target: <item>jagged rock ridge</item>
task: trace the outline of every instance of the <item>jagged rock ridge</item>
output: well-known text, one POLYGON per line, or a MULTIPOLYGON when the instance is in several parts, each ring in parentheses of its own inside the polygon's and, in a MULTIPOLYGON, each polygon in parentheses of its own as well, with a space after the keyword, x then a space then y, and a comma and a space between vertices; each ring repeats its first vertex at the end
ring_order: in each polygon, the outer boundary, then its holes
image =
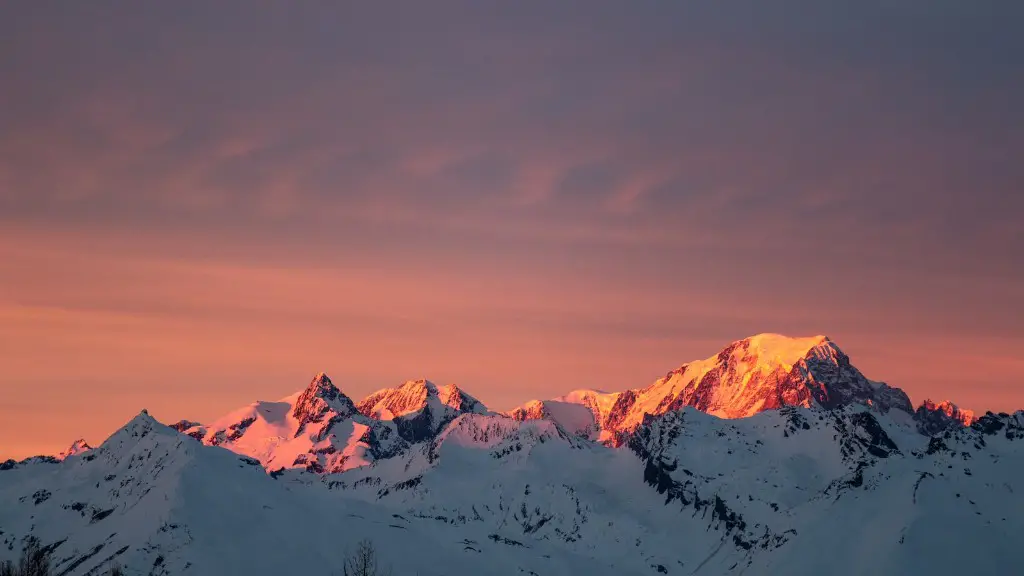
POLYGON ((762 334, 734 342, 715 356, 683 365, 647 387, 610 394, 581 390, 561 398, 508 412, 515 418, 553 417, 546 405, 567 402, 580 404, 590 411, 601 440, 619 446, 647 415, 659 415, 689 407, 724 418, 740 418, 787 406, 835 408, 855 403, 871 405, 884 412, 895 409, 912 415, 913 408, 905 392, 884 383, 869 380, 851 364, 849 357, 827 337, 791 338, 775 334, 762 334))
POLYGON ((319 473, 334 472, 365 465, 403 450, 408 444, 399 436, 396 424, 366 417, 360 414, 352 400, 337 388, 326 374, 319 373, 303 391, 276 402, 260 401, 225 416, 208 426, 185 420, 172 427, 209 445, 224 447, 258 460, 269 470, 300 468, 319 473))
POLYGON ((915 417, 919 431, 923 434, 930 436, 939 434, 952 427, 963 427, 972 425, 976 419, 972 411, 962 409, 951 402, 947 401, 936 403, 927 398, 916 410, 915 417))
POLYGON ((401 437, 410 442, 421 442, 435 437, 445 425, 463 413, 486 413, 487 409, 483 404, 453 384, 439 386, 425 379, 409 381, 396 388, 386 388, 373 393, 358 404, 358 411, 368 417, 394 422, 401 437))

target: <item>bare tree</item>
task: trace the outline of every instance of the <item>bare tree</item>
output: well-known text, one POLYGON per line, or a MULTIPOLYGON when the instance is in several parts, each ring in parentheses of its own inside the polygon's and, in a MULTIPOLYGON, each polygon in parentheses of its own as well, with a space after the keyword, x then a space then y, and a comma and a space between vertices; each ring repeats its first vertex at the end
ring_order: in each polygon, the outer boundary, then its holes
POLYGON ((47 552, 39 547, 38 541, 32 539, 24 549, 17 565, 10 561, 0 564, 0 576, 50 576, 51 572, 50 560, 47 552))
MULTIPOLYGON (((40 548, 37 540, 31 540, 23 550, 22 554, 17 564, 10 561, 0 563, 0 576, 51 576, 51 564, 49 552, 40 548)), ((124 576, 124 571, 118 564, 112 564, 105 576, 124 576)))
POLYGON ((356 552, 348 557, 345 561, 343 568, 343 576, 390 576, 390 570, 387 570, 380 566, 375 548, 370 540, 363 540, 358 545, 356 552))

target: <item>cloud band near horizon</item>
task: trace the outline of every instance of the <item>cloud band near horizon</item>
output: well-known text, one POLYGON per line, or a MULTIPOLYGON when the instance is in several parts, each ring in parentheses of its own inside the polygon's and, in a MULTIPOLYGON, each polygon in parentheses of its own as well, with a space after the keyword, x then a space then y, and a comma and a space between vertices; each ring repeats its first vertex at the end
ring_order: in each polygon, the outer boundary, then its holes
POLYGON ((761 331, 831 335, 869 376, 905 388, 915 400, 947 397, 974 409, 1020 407, 1024 306, 1024 193, 1024 80, 1020 74, 1024 42, 1015 29, 1024 12, 1016 3, 863 2, 845 8, 817 3, 597 2, 496 4, 469 2, 293 5, 233 2, 138 6, 38 2, 6 9, 0 27, 0 338, 6 408, 0 411, 0 451, 26 455, 30 443, 60 448, 83 433, 92 441, 145 405, 170 418, 211 416, 258 398, 283 396, 323 368, 360 393, 418 376, 457 381, 489 404, 504 407, 578 387, 636 388, 682 362, 710 355, 730 341, 761 331), (22 430, 41 421, 48 431, 27 440, 22 430))

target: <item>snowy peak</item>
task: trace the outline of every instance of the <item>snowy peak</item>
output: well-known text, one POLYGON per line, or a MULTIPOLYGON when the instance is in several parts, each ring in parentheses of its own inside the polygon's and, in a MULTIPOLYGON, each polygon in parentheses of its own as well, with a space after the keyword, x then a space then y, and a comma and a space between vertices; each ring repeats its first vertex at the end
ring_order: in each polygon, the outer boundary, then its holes
POLYGON ((939 412, 965 426, 970 426, 975 420, 974 412, 969 410, 959 408, 957 405, 947 400, 936 404, 931 399, 925 399, 918 409, 930 412, 939 412))
POLYGON ((453 384, 438 386, 427 379, 409 380, 397 388, 386 388, 373 393, 358 403, 358 410, 365 415, 376 418, 391 419, 409 415, 420 411, 432 404, 447 408, 458 413, 483 413, 487 410, 480 402, 453 384))
POLYGON ((108 455, 116 455, 126 451, 131 451, 139 442, 153 434, 164 436, 176 436, 176 431, 162 424, 149 415, 148 411, 144 409, 140 413, 122 427, 116 431, 101 444, 97 450, 108 455))
POLYGON ((777 334, 760 334, 734 342, 713 357, 705 360, 685 364, 676 371, 681 373, 690 367, 703 367, 710 364, 712 369, 720 365, 735 367, 738 374, 746 375, 761 372, 773 372, 781 369, 787 373, 800 365, 810 362, 838 365, 849 362, 846 356, 828 337, 820 336, 791 338, 777 334))
POLYGON ((314 376, 310 383, 304 391, 306 394, 327 399, 334 399, 341 392, 334 384, 327 374, 323 372, 320 372, 314 376))
POLYGON ((58 459, 63 460, 69 457, 74 456, 93 449, 92 448, 85 439, 79 439, 74 442, 65 450, 58 455, 58 459))
POLYGON ((809 337, 789 337, 773 333, 763 333, 735 342, 720 353, 720 356, 735 350, 740 349, 747 353, 746 357, 771 364, 780 364, 792 366, 802 359, 813 357, 825 360, 836 360, 842 353, 834 343, 826 336, 820 335, 809 337))
POLYGON ((973 412, 969 410, 965 410, 948 401, 936 403, 927 398, 917 409, 914 415, 918 430, 923 434, 930 436, 938 434, 952 427, 969 427, 977 420, 973 412))
POLYGON ((454 384, 451 384, 437 388, 438 397, 442 404, 461 413, 486 413, 486 408, 480 401, 466 393, 454 384))
POLYGON ((334 384, 326 374, 320 372, 302 391, 275 402, 259 401, 230 413, 207 425, 187 420, 176 423, 171 427, 207 445, 219 446, 260 461, 267 470, 276 471, 283 468, 299 468, 318 473, 334 473, 367 465, 405 450, 411 444, 436 438, 445 425, 463 413, 487 413, 483 404, 454 385, 438 386, 427 380, 409 381, 398 387, 381 390, 369 396, 357 405, 334 384))
POLYGON ((161 428, 165 426, 159 422, 149 414, 148 410, 142 409, 139 413, 128 422, 122 429, 115 433, 115 435, 122 432, 131 433, 138 432, 149 431, 155 428, 161 428))
POLYGON ((357 406, 358 410, 365 415, 375 418, 390 419, 407 415, 420 410, 427 406, 429 398, 438 398, 438 389, 435 384, 425 379, 407 381, 399 387, 378 390, 362 400, 357 406))
MULTIPOLYGON (((855 403, 874 405, 884 412, 894 407, 912 413, 909 399, 903 393, 884 384, 870 381, 851 364, 848 356, 833 342, 826 337, 790 338, 775 334, 761 334, 732 343, 716 356, 684 365, 648 387, 638 391, 635 405, 654 415, 685 406, 691 406, 714 415, 729 418, 748 417, 761 411, 786 406, 811 406, 817 404, 827 409, 855 403)), ((639 414, 633 414, 629 421, 639 420, 639 414)))
POLYGON ((546 407, 548 401, 532 400, 525 404, 508 411, 500 413, 503 415, 518 421, 524 421, 546 419, 550 418, 550 414, 546 407))
POLYGON ((501 415, 523 422, 539 420, 548 420, 558 425, 568 433, 578 437, 597 441, 601 430, 599 424, 601 416, 600 406, 591 395, 576 395, 570 400, 560 399, 540 401, 535 400, 506 412, 501 415))
POLYGON ((300 426, 308 423, 321 421, 329 411, 344 416, 350 415, 356 412, 355 406, 350 398, 342 393, 325 373, 321 372, 313 379, 309 385, 299 396, 294 405, 292 416, 301 422, 300 426))
POLYGON ((438 386, 427 379, 408 381, 396 388, 382 389, 370 395, 358 404, 358 411, 368 417, 378 420, 393 421, 397 427, 399 435, 408 442, 416 443, 436 437, 444 426, 461 414, 470 413, 483 414, 488 411, 483 404, 454 385, 438 386))
MULTIPOLYGON (((594 417, 600 441, 619 446, 630 433, 643 423, 645 415, 655 416, 689 407, 723 418, 744 418, 766 410, 790 406, 835 408, 852 404, 872 405, 883 413, 895 408, 909 413, 913 412, 909 399, 901 390, 867 379, 851 364, 848 356, 826 336, 795 338, 774 334, 761 334, 734 342, 714 356, 682 365, 647 387, 609 395, 581 389, 554 401, 526 405, 508 414, 517 419, 545 418, 559 420, 552 410, 559 402, 584 406, 594 417)), ((576 427, 562 422, 568 430, 576 427)))
POLYGON ((359 413, 351 399, 339 390, 327 375, 320 373, 302 391, 277 401, 259 401, 221 417, 209 425, 183 420, 172 426, 177 431, 192 437, 207 445, 220 446, 257 460, 268 470, 274 471, 284 468, 300 468, 319 473, 340 471, 369 464, 377 459, 390 456, 406 446, 393 423, 370 419, 359 413))

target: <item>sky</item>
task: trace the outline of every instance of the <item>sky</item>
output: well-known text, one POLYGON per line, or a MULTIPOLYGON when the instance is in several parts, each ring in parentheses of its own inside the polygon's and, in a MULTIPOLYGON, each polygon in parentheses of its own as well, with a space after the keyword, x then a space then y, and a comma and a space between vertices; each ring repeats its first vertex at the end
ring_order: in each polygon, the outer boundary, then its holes
POLYGON ((609 390, 642 387, 684 362, 713 355, 732 341, 760 332, 830 336, 868 377, 904 388, 914 401, 948 399, 973 410, 1024 408, 1024 39, 1024 3, 991 1, 733 2, 589 1, 341 2, 192 1, 144 3, 24 1, 0 7, 0 458, 58 452, 80 436, 95 445, 144 407, 162 421, 208 420, 258 399, 277 399, 301 389, 322 370, 353 398, 418 377, 458 384, 496 410, 586 387, 609 390))

